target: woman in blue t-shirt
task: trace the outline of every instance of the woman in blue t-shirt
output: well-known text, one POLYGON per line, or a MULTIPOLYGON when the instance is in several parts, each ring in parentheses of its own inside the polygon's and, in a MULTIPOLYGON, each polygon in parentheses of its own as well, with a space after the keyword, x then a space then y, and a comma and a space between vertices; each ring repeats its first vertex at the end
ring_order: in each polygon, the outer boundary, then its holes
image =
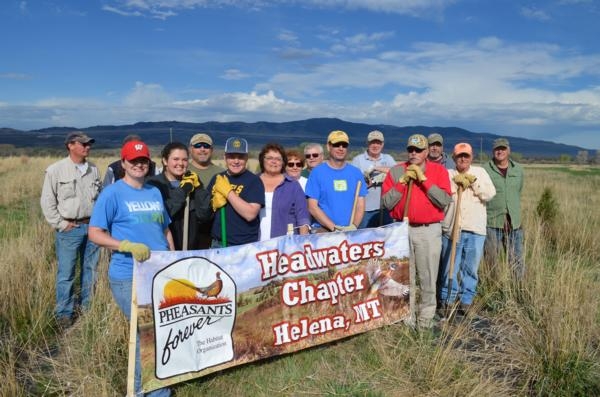
MULTIPOLYGON (((130 141, 123 146, 121 152, 122 165, 125 172, 125 176, 102 191, 94 207, 89 226, 89 239, 100 246, 113 250, 108 272, 111 291, 116 303, 129 321, 131 312, 133 268, 133 259, 142 262, 148 259, 152 250, 174 250, 174 245, 169 227, 170 219, 158 189, 144 183, 144 178, 148 171, 150 160, 150 154, 147 146, 142 141, 130 141)), ((141 391, 141 371, 139 349, 139 339, 137 337, 136 353, 135 390, 141 391)), ((160 389, 146 395, 151 396, 170 396, 170 389, 160 389)))

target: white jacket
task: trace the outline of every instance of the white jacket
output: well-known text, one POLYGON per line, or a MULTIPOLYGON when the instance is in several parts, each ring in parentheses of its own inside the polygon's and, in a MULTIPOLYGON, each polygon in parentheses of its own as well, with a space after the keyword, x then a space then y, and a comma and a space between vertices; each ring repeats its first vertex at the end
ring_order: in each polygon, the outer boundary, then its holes
MULTIPOLYGON (((473 175, 478 179, 474 183, 461 194, 460 217, 460 230, 472 232, 481 235, 486 235, 486 226, 487 222, 486 207, 486 203, 494 197, 496 193, 495 188, 488 173, 481 167, 472 165, 465 173, 473 175)), ((458 196, 458 188, 452 177, 459 173, 454 169, 448 170, 451 182, 452 197, 453 201, 445 208, 445 218, 442 224, 442 229, 444 234, 451 236, 454 219, 456 204, 458 196)))

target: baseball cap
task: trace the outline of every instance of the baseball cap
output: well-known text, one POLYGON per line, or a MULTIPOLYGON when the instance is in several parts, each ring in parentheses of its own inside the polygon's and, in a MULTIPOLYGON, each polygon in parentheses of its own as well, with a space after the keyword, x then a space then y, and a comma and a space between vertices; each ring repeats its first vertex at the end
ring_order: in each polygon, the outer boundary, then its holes
POLYGON ((407 143, 407 148, 410 147, 415 147, 419 149, 427 149, 428 147, 428 141, 426 137, 424 135, 420 134, 414 134, 409 137, 407 143))
POLYGON ((233 153, 242 154, 248 154, 248 142, 243 138, 235 137, 231 137, 226 140, 224 152, 226 154, 235 154, 233 153))
POLYGON ((472 148, 470 144, 466 143, 459 143, 455 145, 453 153, 453 156, 457 156, 460 154, 467 154, 472 157, 472 148))
POLYGON ((138 158, 145 158, 150 159, 150 154, 148 146, 144 142, 140 141, 129 141, 122 146, 121 153, 121 158, 128 161, 131 161, 138 158))
POLYGON ((349 144, 349 138, 347 134, 343 131, 339 130, 334 130, 328 135, 327 142, 333 144, 339 143, 340 142, 344 142, 349 144))
POLYGON ((199 133, 194 135, 193 135, 190 141, 190 145, 193 145, 199 143, 206 143, 210 145, 213 145, 213 141, 211 137, 208 135, 204 133, 199 133))
POLYGON ((427 139, 428 139, 428 144, 430 145, 437 142, 438 143, 443 144, 443 137, 438 133, 433 133, 429 135, 427 139))
POLYGON ((383 142, 384 142, 384 136, 382 132, 378 130, 370 131, 367 137, 367 142, 370 142, 376 140, 383 142))
POLYGON ((94 143, 95 139, 92 138, 80 131, 75 131, 68 134, 65 140, 65 144, 67 144, 73 142, 79 142, 83 144, 90 143, 94 143))
POLYGON ((493 148, 494 150, 499 147, 510 147, 509 145, 509 141, 505 138, 498 138, 493 141, 493 148))

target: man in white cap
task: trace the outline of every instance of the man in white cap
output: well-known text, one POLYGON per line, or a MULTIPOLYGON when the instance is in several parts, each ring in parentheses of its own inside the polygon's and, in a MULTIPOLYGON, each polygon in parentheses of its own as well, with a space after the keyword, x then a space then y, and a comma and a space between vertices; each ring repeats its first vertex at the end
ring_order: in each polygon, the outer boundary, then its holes
POLYGON ((362 171, 367 185, 368 191, 365 201, 365 214, 358 228, 366 228, 375 227, 388 224, 392 222, 388 212, 381 207, 381 186, 386 175, 390 168, 397 163, 390 155, 382 153, 384 145, 384 136, 381 131, 373 130, 367 136, 367 147, 366 151, 358 155, 352 160, 352 164, 362 171))
POLYGON ((100 173, 97 167, 87 160, 91 146, 96 141, 79 130, 67 135, 65 142, 68 153, 67 157, 49 166, 46 170, 40 202, 43 213, 47 221, 55 231, 57 263, 56 292, 56 302, 55 315, 59 326, 63 329, 69 327, 73 321, 76 303, 80 304, 83 309, 89 308, 96 279, 96 270, 99 257, 99 247, 88 239, 88 228, 93 206, 101 189, 100 173), (74 295, 74 282, 78 259, 81 267, 80 274, 81 283, 79 300, 74 295))
POLYGON ((452 165, 446 154, 443 149, 443 138, 441 134, 437 133, 433 133, 428 136, 428 160, 432 162, 437 163, 443 166, 448 169, 452 168, 452 165))
POLYGON ((207 133, 197 133, 190 139, 189 146, 189 151, 191 156, 191 160, 188 164, 188 169, 196 173, 204 186, 207 186, 213 176, 226 170, 222 167, 217 165, 212 162, 213 146, 213 140, 207 133))
POLYGON ((331 132, 328 137, 327 146, 329 153, 329 159, 313 169, 309 176, 305 191, 308 201, 309 211, 319 225, 318 231, 345 231, 356 230, 363 218, 365 206, 365 198, 367 191, 362 173, 359 169, 346 161, 348 155, 349 137, 344 131, 338 130, 331 132), (356 187, 359 186, 359 193, 355 201, 356 187), (355 217, 351 220, 353 212, 355 217))

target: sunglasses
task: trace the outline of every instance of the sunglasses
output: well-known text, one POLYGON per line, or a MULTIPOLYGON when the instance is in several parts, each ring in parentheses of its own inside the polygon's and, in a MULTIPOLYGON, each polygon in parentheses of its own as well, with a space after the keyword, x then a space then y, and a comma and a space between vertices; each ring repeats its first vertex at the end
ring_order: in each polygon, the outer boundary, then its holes
POLYGON ((407 152, 410 153, 421 153, 426 149, 422 149, 414 147, 409 147, 408 149, 407 147, 407 152))
POLYGON ((212 145, 207 143, 201 142, 202 143, 197 143, 193 145, 194 148, 198 149, 200 148, 209 149, 213 146, 212 145))
POLYGON ((289 162, 287 163, 287 167, 293 168, 291 167, 297 167, 299 168, 303 166, 304 165, 300 162, 289 162))
POLYGON ((307 153, 309 154, 305 154, 305 158, 307 159, 314 158, 318 158, 320 155, 320 153, 307 153))
POLYGON ((331 144, 332 147, 337 148, 341 147, 344 148, 348 148, 349 144, 345 142, 338 142, 334 144, 331 144))

